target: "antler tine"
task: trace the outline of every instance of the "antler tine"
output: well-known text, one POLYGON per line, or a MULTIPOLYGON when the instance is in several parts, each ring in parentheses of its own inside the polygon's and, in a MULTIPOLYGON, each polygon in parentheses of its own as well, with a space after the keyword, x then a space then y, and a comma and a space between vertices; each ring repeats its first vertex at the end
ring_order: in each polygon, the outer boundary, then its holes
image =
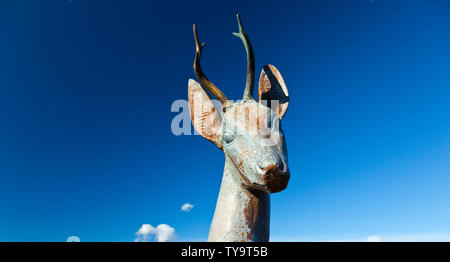
POLYGON ((201 67, 200 64, 200 57, 202 48, 205 46, 205 43, 200 44, 196 28, 196 26, 194 23, 193 28, 193 29, 196 47, 196 53, 193 68, 194 68, 194 72, 201 83, 211 94, 219 100, 224 108, 227 106, 227 102, 228 100, 227 98, 222 91, 215 86, 212 82, 210 82, 203 72, 201 67))
POLYGON ((233 33, 233 34, 241 39, 243 43, 247 53, 247 71, 246 84, 244 92, 243 99, 252 99, 253 97, 254 79, 255 71, 254 56, 252 48, 250 41, 248 37, 245 33, 240 19, 239 14, 236 14, 237 17, 239 29, 239 33, 233 33))

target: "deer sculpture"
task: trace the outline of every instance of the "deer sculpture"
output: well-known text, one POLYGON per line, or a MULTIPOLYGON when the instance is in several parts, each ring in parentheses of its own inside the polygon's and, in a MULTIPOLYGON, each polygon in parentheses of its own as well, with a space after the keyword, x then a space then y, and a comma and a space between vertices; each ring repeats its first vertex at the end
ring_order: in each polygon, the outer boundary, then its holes
POLYGON ((230 101, 214 84, 207 79, 200 65, 200 56, 204 43, 200 44, 195 24, 193 26, 196 50, 194 64, 194 71, 201 84, 190 78, 188 84, 188 91, 190 115, 196 131, 223 151, 225 155, 225 166, 220 190, 213 219, 209 231, 208 241, 217 242, 254 242, 269 241, 270 213, 270 193, 274 193, 284 190, 287 186, 290 176, 287 160, 287 151, 285 139, 280 123, 287 109, 289 102, 289 95, 284 81, 278 70, 273 65, 265 65, 262 70, 259 81, 258 90, 258 101, 253 98, 253 90, 255 69, 253 51, 248 37, 243 29, 239 15, 237 15, 239 32, 233 34, 241 39, 245 47, 247 55, 247 70, 246 83, 242 100, 235 102, 230 101), (214 103, 203 87, 207 89, 220 103, 221 109, 217 110, 214 103))

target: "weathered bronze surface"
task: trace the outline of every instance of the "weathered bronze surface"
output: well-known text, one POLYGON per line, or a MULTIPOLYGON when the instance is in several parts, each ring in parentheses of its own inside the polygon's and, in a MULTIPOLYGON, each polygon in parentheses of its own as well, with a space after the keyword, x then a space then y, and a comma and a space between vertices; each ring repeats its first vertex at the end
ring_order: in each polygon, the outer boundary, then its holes
POLYGON ((288 165, 286 144, 280 121, 286 112, 289 102, 289 95, 284 81, 278 70, 272 65, 263 66, 258 86, 258 102, 253 97, 254 73, 254 56, 248 37, 244 32, 239 16, 238 17, 239 33, 233 33, 243 41, 247 54, 247 79, 243 99, 233 103, 213 84, 207 79, 202 70, 199 62, 201 49, 195 25, 194 26, 194 35, 196 46, 196 53, 194 63, 194 71, 201 84, 215 97, 221 102, 223 110, 217 110, 212 100, 200 84, 189 78, 188 87, 189 107, 192 121, 195 129, 205 138, 213 143, 225 153, 225 164, 223 177, 214 215, 207 241, 269 241, 270 217, 270 193, 275 193, 283 190, 287 187, 290 176, 288 165))

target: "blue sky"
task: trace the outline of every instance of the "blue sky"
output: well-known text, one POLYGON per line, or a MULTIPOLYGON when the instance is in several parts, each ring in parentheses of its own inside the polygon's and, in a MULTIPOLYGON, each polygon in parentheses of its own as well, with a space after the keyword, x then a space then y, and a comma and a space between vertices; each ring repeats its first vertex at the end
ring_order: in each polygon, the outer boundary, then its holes
POLYGON ((0 7, 0 241, 64 241, 73 234, 83 241, 133 241, 142 224, 167 224, 175 229, 178 241, 201 241, 206 240, 220 185, 224 162, 223 153, 200 136, 173 136, 170 123, 177 114, 170 111, 173 100, 187 99, 187 80, 193 77, 194 40, 192 34, 192 23, 197 24, 201 40, 208 43, 201 59, 207 76, 233 100, 241 97, 245 81, 245 52, 240 40, 231 35, 237 31, 235 14, 239 12, 255 52, 257 76, 264 64, 273 64, 280 70, 288 86, 291 102, 283 123, 288 146, 291 182, 285 191, 272 195, 271 214, 271 239, 280 241, 363 240, 376 235, 382 240, 450 240, 450 3, 446 1, 247 1, 188 1, 170 2, 130 1, 45 0, 41 1, 1 1, 0 7), (189 213, 180 210, 185 202, 195 205, 189 213))

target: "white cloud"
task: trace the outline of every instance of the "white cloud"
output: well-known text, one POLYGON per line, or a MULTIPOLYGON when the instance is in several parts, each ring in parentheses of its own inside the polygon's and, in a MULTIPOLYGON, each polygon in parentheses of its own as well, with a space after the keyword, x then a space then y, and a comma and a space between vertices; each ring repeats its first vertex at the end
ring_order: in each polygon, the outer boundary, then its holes
POLYGON ((137 238, 134 240, 137 242, 147 242, 151 236, 152 235, 156 233, 156 228, 149 224, 143 224, 136 233, 137 238))
POLYGON ((166 224, 161 224, 155 227, 149 224, 143 224, 136 233, 137 239, 136 237, 135 242, 147 242, 154 236, 156 241, 159 242, 164 242, 171 241, 176 239, 175 229, 172 227, 166 224))
POLYGON ((69 236, 66 241, 67 242, 81 242, 80 238, 77 236, 69 236))
POLYGON ((182 205, 181 208, 182 211, 187 212, 191 211, 193 209, 194 205, 189 203, 186 203, 182 205))
POLYGON ((377 236, 371 236, 367 238, 367 242, 381 242, 381 239, 377 236))
POLYGON ((151 225, 149 224, 143 224, 139 230, 138 230, 137 234, 141 235, 145 235, 152 234, 154 233, 156 229, 151 225))
POLYGON ((165 242, 173 240, 176 238, 175 233, 175 229, 166 224, 161 224, 157 226, 156 231, 157 229, 156 238, 157 242, 165 242))

